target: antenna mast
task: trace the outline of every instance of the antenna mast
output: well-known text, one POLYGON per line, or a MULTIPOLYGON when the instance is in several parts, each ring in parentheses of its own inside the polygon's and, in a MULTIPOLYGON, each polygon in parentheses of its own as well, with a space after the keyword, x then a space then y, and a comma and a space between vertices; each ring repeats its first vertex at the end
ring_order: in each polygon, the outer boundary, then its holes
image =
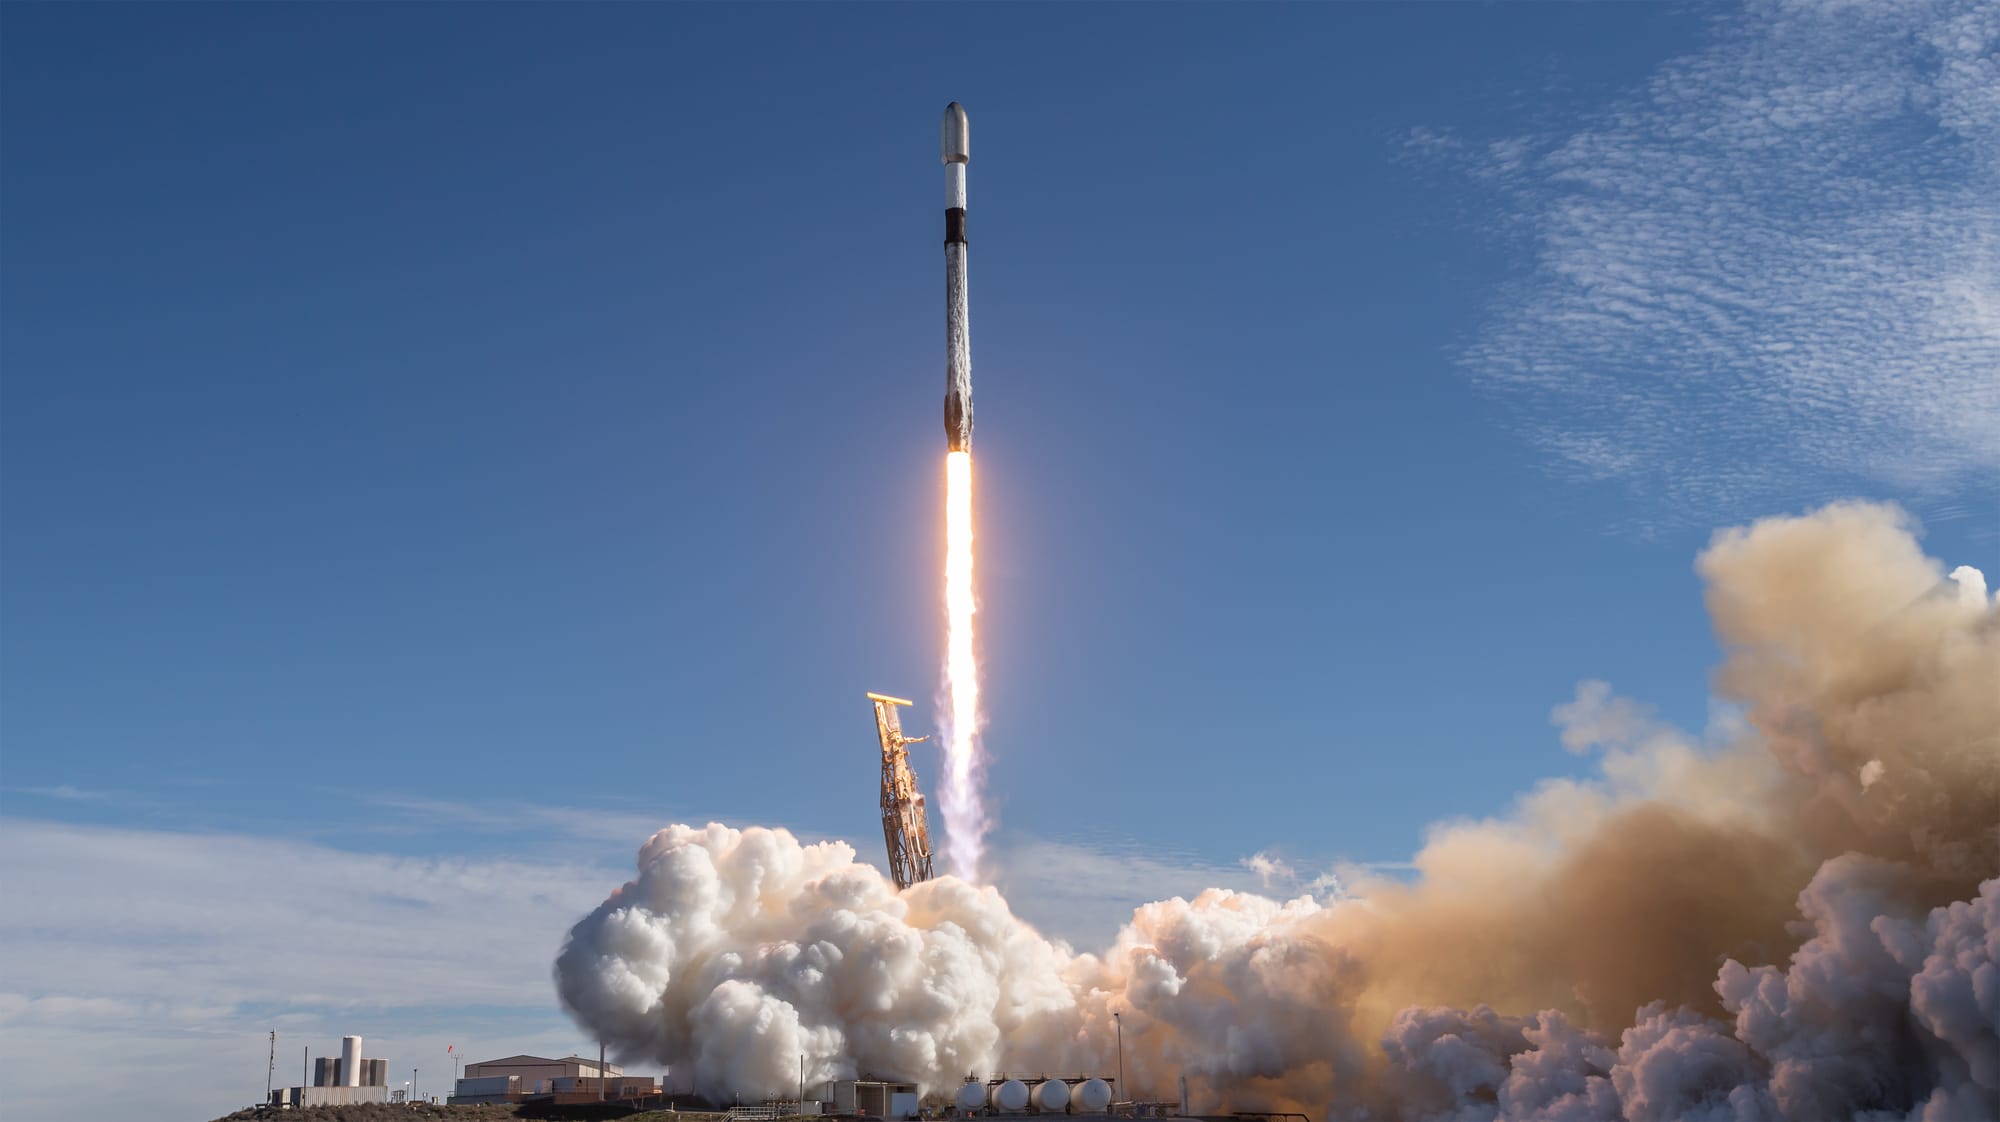
POLYGON ((907 746, 930 738, 926 737, 908 738, 902 734, 897 708, 912 706, 912 701, 869 692, 866 696, 873 702, 882 758, 880 805, 891 876, 899 890, 933 877, 925 801, 908 761, 907 746))

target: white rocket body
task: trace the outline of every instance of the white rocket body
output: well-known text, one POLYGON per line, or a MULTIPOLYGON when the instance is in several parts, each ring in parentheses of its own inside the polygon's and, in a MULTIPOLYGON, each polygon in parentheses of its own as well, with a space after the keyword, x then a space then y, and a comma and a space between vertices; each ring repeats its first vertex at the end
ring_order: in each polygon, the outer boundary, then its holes
POLYGON ((967 246, 965 226, 969 153, 969 126, 965 110, 955 101, 946 108, 941 127, 941 154, 946 176, 946 292, 947 360, 944 420, 950 452, 969 452, 973 423, 969 336, 969 302, 967 284, 967 246))

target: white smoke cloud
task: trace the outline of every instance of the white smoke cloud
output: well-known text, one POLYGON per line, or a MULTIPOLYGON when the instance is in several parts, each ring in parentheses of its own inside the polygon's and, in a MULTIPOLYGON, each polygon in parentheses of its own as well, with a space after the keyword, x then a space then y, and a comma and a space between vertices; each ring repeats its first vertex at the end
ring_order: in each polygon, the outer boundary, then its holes
POLYGON ((1885 765, 1878 759, 1871 759, 1862 766, 1858 776, 1861 788, 1865 791, 1874 785, 1882 776, 1885 770, 1885 765))
POLYGON ((1297 873, 1289 863, 1267 851, 1261 851, 1241 860, 1242 866, 1256 875, 1267 890, 1275 884, 1286 884, 1296 881, 1297 873))
POLYGON ((1614 696, 1609 683, 1598 680, 1588 680, 1578 684, 1575 699, 1552 709, 1551 719, 1561 730, 1561 744, 1572 753, 1581 754, 1597 747, 1618 748, 1630 746, 1640 741, 1654 726, 1647 708, 1631 700, 1614 696))
MULTIPOLYGON (((1562 718, 1579 741, 1607 746, 1599 779, 1542 784, 1509 817, 1434 830, 1410 883, 1358 873, 1354 896, 1283 901, 1219 888, 1138 907, 1103 953, 1079 954, 1016 918, 999 892, 943 877, 900 893, 842 843, 803 845, 783 830, 671 827, 645 843, 635 878, 575 927, 555 966, 559 994, 578 1023, 629 1059, 668 1063, 711 1096, 781 1096, 806 1079, 873 1074, 947 1089, 968 1072, 1115 1070, 1113 1014, 1122 1015, 1127 1095, 1171 1097, 1181 1076, 1204 1106, 1423 1119, 2000 1118, 2000 614, 1986 598, 1924 596, 1943 579, 1894 507, 1845 504, 1720 534, 1698 564, 1726 659, 1716 689, 1743 714, 1740 739, 1714 751, 1676 735, 1589 682, 1562 718)), ((1245 864, 1278 879, 1282 863, 1264 853, 1245 864)))
POLYGON ((1966 607, 1976 609, 1985 607, 1987 603, 1987 584, 1983 572, 1971 566, 1962 565, 1956 568, 1949 574, 1949 579, 1956 585, 1959 602, 1966 607))

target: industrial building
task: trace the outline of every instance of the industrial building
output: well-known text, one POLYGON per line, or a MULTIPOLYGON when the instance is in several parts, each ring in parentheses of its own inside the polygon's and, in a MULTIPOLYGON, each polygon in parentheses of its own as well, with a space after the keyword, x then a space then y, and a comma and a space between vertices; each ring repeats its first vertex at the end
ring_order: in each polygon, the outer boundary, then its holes
POLYGON ((605 1063, 600 1067, 599 1061, 573 1055, 560 1059, 551 1059, 528 1055, 516 1055, 501 1059, 468 1064, 464 1070, 464 1078, 471 1079, 511 1076, 518 1077, 523 1091, 533 1093, 549 1089, 545 1086, 556 1079, 597 1078, 601 1076, 623 1076, 622 1068, 615 1064, 605 1063))
POLYGON ((919 1103, 918 1085, 914 1083, 859 1080, 838 1080, 818 1086, 818 1095, 830 1114, 881 1119, 903 1119, 917 1116, 919 1103))
POLYGON ((657 1077, 626 1076, 618 1066, 574 1055, 560 1059, 521 1055, 467 1065, 449 1100, 450 1105, 517 1102, 530 1098, 547 1096, 558 1102, 605 1099, 626 1100, 658 1095, 661 1091, 657 1077))
POLYGON ((273 1089, 270 1105, 291 1108, 389 1102, 389 1093, 386 1084, 386 1059, 361 1057, 362 1037, 354 1035, 342 1037, 342 1047, 339 1056, 320 1056, 311 1065, 311 1084, 273 1089))

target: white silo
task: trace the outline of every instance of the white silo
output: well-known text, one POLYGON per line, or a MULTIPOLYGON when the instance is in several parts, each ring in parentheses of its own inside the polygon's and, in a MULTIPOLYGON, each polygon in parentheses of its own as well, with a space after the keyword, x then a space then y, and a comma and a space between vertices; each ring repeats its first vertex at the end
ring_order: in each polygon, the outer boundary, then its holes
POLYGON ((1076 1112, 1092 1114, 1104 1113, 1108 1109, 1112 1099, 1111 1087, 1104 1079, 1092 1078, 1083 1081, 1070 1088, 1070 1101, 1076 1112))
POLYGON ((989 1104, 994 1110, 1004 1113, 1021 1113, 1026 1109, 1029 1097, 1027 1085, 1017 1079, 1008 1079, 1000 1083, 992 1086, 989 1091, 989 1104))
POLYGON ((341 1083, 349 1087, 357 1087, 361 1085, 360 1075, 362 1038, 356 1035, 349 1035, 342 1038, 341 1083))
POLYGON ((1070 1097, 1067 1083, 1059 1079, 1051 1079, 1037 1084, 1031 1091, 1030 1100, 1037 1110, 1046 1113, 1061 1113, 1068 1104, 1070 1097))
POLYGON ((985 1107, 987 1099, 987 1090, 985 1086, 976 1082, 968 1082, 959 1088, 955 1097, 956 1104, 961 1111, 972 1111, 985 1107))

